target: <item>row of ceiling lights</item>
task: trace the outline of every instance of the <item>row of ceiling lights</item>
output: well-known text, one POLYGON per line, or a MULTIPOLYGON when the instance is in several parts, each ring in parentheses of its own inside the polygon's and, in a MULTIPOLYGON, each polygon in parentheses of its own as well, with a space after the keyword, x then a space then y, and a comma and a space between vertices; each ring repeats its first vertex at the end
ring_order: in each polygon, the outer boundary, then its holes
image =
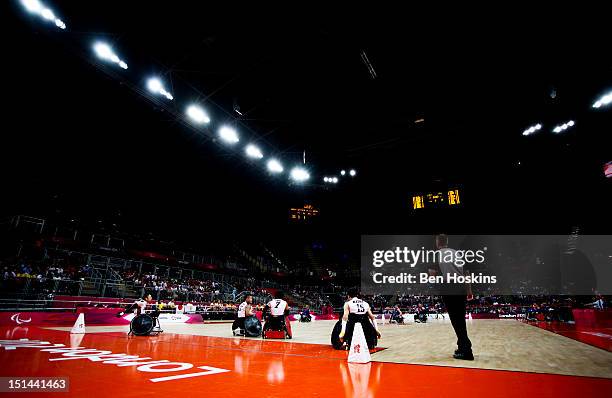
MULTIPOLYGON (((612 101, 612 92, 611 92, 604 95, 597 100, 592 104, 592 108, 597 109, 609 105, 612 101)), ((555 126, 551 131, 557 134, 562 132, 572 127, 576 124, 574 120, 570 120, 565 123, 555 126)), ((529 136, 542 129, 542 124, 538 123, 538 124, 531 126, 523 131, 522 136, 529 136)))
MULTIPOLYGON (((27 11, 48 21, 53 21, 57 27, 63 30, 67 28, 65 23, 56 17, 52 10, 45 6, 38 0, 21 0, 22 4, 27 11)), ((122 69, 128 70, 128 63, 118 55, 110 45, 104 42, 98 41, 93 44, 93 51, 100 60, 114 64, 122 69)), ((211 119, 205 109, 200 104, 194 103, 188 105, 185 110, 185 114, 191 123, 197 126, 204 126, 210 123, 211 119)), ((174 96, 166 89, 162 80, 158 77, 152 77, 147 80, 147 88, 150 93, 161 96, 170 101, 174 100, 174 96)), ((235 145, 241 140, 235 128, 225 125, 218 127, 217 136, 225 143, 229 145, 235 145)), ((305 167, 295 166, 290 170, 289 177, 296 182, 304 182, 310 179, 310 173, 305 167)), ((251 160, 260 160, 264 158, 263 151, 253 143, 248 143, 244 149, 245 155, 251 160)), ((266 161, 266 168, 270 173, 279 174, 284 172, 284 167, 278 159, 271 158, 266 161)), ((332 182, 332 177, 325 177, 323 182, 332 182)), ((355 170, 350 170, 350 176, 356 176, 355 170)), ((343 169, 341 175, 346 174, 343 169)), ((334 182, 337 183, 337 177, 334 182)))
MULTIPOLYGON (((339 178, 336 176, 325 176, 322 180, 326 183, 336 184, 339 182, 339 178)), ((348 173, 351 177, 355 177, 356 175, 356 170, 354 169, 350 169, 348 173)), ((341 170, 339 174, 343 177, 347 175, 347 174, 346 170, 341 170)))

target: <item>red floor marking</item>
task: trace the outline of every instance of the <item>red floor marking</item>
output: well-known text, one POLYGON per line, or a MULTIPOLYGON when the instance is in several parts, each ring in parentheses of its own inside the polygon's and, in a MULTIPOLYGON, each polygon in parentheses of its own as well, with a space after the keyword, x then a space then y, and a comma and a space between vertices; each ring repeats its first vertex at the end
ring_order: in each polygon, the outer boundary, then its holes
POLYGON ((526 323, 578 341, 612 352, 612 328, 594 328, 559 322, 549 322, 539 321, 537 322, 526 322, 526 323))
MULTIPOLYGON (((194 364, 194 368, 175 372, 148 373, 136 370, 136 366, 118 366, 84 359, 53 361, 48 359, 64 358, 61 353, 44 352, 39 348, 17 348, 9 351, 0 346, 0 376, 66 376, 70 378, 70 393, 53 393, 63 397, 69 396, 93 398, 126 397, 130 398, 149 397, 157 394, 161 397, 177 397, 193 395, 221 397, 240 396, 278 397, 340 397, 353 398, 414 396, 419 397, 515 397, 519 394, 527 396, 559 398, 568 397, 606 397, 612 390, 612 379, 565 376, 529 373, 387 363, 348 364, 345 359, 346 353, 337 351, 330 346, 323 345, 171 334, 167 333, 157 337, 137 337, 131 338, 113 333, 97 333, 71 336, 66 332, 29 327, 1 327, 0 339, 13 340, 24 338, 66 344, 69 348, 71 342, 89 348, 149 357, 153 359, 194 364), (205 372, 207 366, 230 370, 229 372, 157 382, 149 379, 205 372)), ((39 393, 23 393, 23 397, 42 397, 39 393)))

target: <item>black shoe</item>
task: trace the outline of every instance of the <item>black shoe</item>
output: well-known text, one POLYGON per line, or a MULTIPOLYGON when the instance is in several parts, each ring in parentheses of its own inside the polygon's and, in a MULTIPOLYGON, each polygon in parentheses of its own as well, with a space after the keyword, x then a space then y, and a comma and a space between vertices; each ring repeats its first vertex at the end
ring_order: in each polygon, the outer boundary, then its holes
POLYGON ((453 356, 453 358, 463 360, 474 360, 474 357, 472 351, 464 351, 456 350, 453 356))

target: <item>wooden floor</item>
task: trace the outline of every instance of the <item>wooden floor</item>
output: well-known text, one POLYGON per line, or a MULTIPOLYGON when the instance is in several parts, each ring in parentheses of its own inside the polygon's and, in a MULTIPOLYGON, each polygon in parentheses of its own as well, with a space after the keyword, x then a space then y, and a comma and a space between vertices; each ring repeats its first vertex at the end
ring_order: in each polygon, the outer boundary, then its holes
MULTIPOLYGON (((516 371, 566 375, 612 378, 612 353, 548 331, 514 320, 468 320, 468 333, 473 344, 475 361, 460 361, 452 358, 452 353, 455 348, 455 337, 449 321, 432 319, 427 324, 388 325, 379 325, 382 335, 379 346, 387 349, 372 354, 373 361, 399 363, 516 371)), ((292 322, 294 338, 285 342, 317 344, 330 344, 330 334, 335 321, 317 321, 310 323, 292 322)), ((171 324, 163 325, 165 332, 183 335, 191 335, 243 339, 239 337, 232 337, 230 324, 171 324)), ((127 332, 128 327, 117 326, 115 327, 88 327, 89 332, 127 332)), ((68 330, 71 328, 52 328, 56 330, 68 330)))
POLYGON ((536 327, 512 321, 477 321, 468 324, 476 355, 474 363, 449 359, 454 347, 452 330, 447 322, 382 326, 384 350, 373 354, 373 362, 366 364, 347 363, 347 352, 332 349, 328 341, 333 321, 317 321, 310 324, 294 324, 295 339, 283 341, 231 337, 230 324, 165 325, 165 332, 158 336, 128 337, 126 327, 87 327, 87 334, 70 334, 66 328, 42 328, 34 326, 0 326, 0 377, 61 377, 69 379, 69 393, 19 393, 23 398, 47 396, 102 398, 147 398, 153 396, 203 396, 224 397, 247 396, 289 398, 294 397, 372 398, 405 397, 436 398, 447 396, 458 398, 514 398, 518 396, 544 398, 608 398, 612 389, 612 372, 611 353, 536 327), (563 374, 589 375, 598 377, 571 376, 563 374))

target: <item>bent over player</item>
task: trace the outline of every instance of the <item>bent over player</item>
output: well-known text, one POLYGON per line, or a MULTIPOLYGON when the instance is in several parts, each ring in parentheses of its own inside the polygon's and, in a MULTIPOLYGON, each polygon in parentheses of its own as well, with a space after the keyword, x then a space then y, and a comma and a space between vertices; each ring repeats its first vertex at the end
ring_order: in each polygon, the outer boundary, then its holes
POLYGON ((252 306, 252 295, 247 295, 244 302, 242 302, 239 306, 236 320, 233 322, 232 329, 234 335, 244 335, 245 323, 246 318, 256 316, 252 306))
MULTIPOLYGON (((348 300, 344 305, 343 314, 340 331, 338 338, 340 343, 345 343, 346 347, 350 347, 354 329, 356 323, 360 323, 364 332, 369 349, 376 348, 377 343, 377 339, 381 337, 376 324, 374 316, 368 303, 360 299, 356 289, 350 289, 348 295, 348 300)), ((332 335, 332 344, 337 348, 334 342, 334 335, 332 335)))

